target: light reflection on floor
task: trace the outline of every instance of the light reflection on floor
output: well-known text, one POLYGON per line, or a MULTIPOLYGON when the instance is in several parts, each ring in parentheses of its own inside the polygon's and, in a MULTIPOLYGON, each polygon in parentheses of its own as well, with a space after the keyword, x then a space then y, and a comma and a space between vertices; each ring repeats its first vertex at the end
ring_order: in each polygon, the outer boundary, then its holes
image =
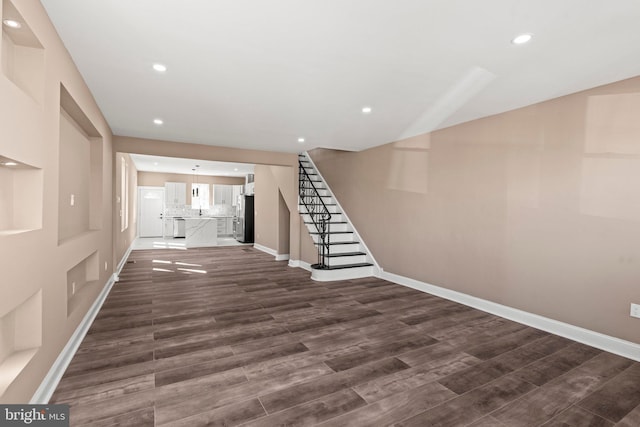
MULTIPOLYGON (((164 239, 159 237, 157 238, 137 238, 133 244, 133 250, 156 249, 169 249, 186 250, 185 239, 181 238, 174 239, 170 238, 164 239)), ((231 237, 218 237, 218 242, 217 246, 232 246, 253 245, 238 242, 238 241, 231 237)))

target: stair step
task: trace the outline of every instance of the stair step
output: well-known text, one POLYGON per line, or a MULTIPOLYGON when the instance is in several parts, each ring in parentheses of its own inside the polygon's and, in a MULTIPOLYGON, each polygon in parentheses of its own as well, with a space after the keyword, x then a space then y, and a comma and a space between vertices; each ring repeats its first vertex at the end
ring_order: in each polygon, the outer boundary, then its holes
MULTIPOLYGON (((353 231, 330 231, 329 233, 330 235, 337 234, 353 234, 353 231)), ((309 232, 309 234, 313 235, 317 235, 321 233, 317 232, 309 232)))
MULTIPOLYGON (((355 241, 337 242, 333 241, 329 243, 330 246, 337 245, 354 244, 359 244, 359 242, 355 241)), ((318 245, 322 243, 315 242, 315 245, 318 245)))
MULTIPOLYGON (((348 222, 346 221, 330 221, 329 223, 332 225, 344 224, 348 224, 348 222)), ((311 221, 305 221, 304 223, 309 225, 313 225, 315 223, 311 221)))
POLYGON ((370 263, 353 263, 355 264, 350 264, 338 265, 321 268, 317 268, 316 264, 312 265, 312 269, 313 268, 321 270, 336 270, 352 268, 363 267, 369 267, 374 265, 370 263))
POLYGON ((341 253, 335 254, 335 253, 327 255, 326 256, 331 258, 336 257, 342 257, 361 256, 366 256, 366 253, 362 252, 344 252, 346 253, 341 253))

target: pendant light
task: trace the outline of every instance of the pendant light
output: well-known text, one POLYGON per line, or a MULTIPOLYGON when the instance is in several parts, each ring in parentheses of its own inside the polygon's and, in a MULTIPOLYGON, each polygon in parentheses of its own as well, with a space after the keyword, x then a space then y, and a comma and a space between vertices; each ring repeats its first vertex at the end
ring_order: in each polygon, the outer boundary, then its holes
POLYGON ((192 169, 193 173, 194 171, 194 176, 192 184, 192 196, 195 197, 199 197, 199 191, 197 175, 196 168, 199 168, 199 165, 195 165, 195 168, 192 169))

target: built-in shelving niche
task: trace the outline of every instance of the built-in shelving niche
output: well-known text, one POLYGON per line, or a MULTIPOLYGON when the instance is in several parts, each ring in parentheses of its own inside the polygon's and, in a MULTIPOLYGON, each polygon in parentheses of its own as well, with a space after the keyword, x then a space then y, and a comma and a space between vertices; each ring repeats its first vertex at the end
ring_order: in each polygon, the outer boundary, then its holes
POLYGON ((0 0, 2 4, 2 20, 10 19, 20 23, 20 28, 11 28, 6 25, 2 25, 1 66, 3 74, 24 92, 38 103, 42 104, 44 89, 44 48, 25 20, 10 0, 0 0))
POLYGON ((99 253, 96 251, 69 270, 67 272, 67 316, 71 315, 76 308, 80 305, 84 299, 83 294, 99 281, 99 253))
POLYGON ((60 88, 60 123, 59 148, 58 241, 59 245, 68 240, 87 232, 100 229, 102 225, 102 185, 103 173, 102 166, 103 138, 89 119, 65 87, 61 83, 60 88))
POLYGON ((40 290, 17 306, 5 313, 0 313, 0 397, 23 370, 36 353, 42 344, 42 291, 40 290))
POLYGON ((0 236, 24 232, 42 228, 43 198, 43 175, 42 170, 17 160, 0 155, 0 236))

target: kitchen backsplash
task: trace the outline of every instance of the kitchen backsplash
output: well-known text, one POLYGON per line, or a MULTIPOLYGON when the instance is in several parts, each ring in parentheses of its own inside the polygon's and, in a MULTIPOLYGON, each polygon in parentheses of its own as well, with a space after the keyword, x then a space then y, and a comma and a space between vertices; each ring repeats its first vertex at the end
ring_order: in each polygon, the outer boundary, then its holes
MULTIPOLYGON (((195 217, 199 216, 199 209, 193 209, 188 205, 170 205, 165 208, 165 216, 170 217, 178 216, 187 217, 195 217)), ((210 209, 202 209, 202 216, 235 216, 235 208, 230 205, 215 205, 210 207, 210 209)))

